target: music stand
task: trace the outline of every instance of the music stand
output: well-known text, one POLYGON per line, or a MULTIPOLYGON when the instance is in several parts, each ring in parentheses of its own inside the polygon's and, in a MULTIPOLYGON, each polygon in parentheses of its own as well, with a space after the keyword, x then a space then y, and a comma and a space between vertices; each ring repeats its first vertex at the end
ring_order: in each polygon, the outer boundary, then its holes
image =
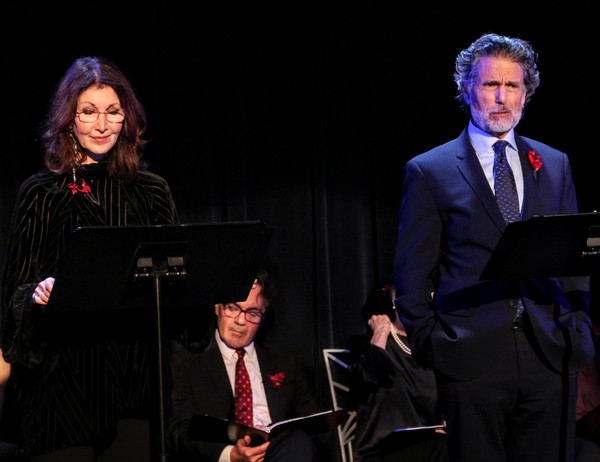
POLYGON ((514 222, 508 224, 482 274, 480 279, 511 279, 535 277, 555 277, 588 276, 600 272, 600 212, 545 215, 533 217, 527 220, 514 222))
MULTIPOLYGON (((65 252, 58 263, 55 283, 45 312, 75 327, 74 337, 87 335, 85 329, 96 330, 101 315, 130 313, 143 318, 148 307, 154 306, 157 349, 157 372, 159 403, 159 458, 166 461, 165 409, 166 405, 163 349, 162 306, 182 307, 243 300, 247 297, 266 251, 273 230, 260 221, 197 224, 140 226, 95 226, 78 228, 69 237, 65 252)), ((61 328, 62 341, 69 341, 69 333, 61 328)), ((113 323, 107 326, 107 332, 114 327, 113 323)))

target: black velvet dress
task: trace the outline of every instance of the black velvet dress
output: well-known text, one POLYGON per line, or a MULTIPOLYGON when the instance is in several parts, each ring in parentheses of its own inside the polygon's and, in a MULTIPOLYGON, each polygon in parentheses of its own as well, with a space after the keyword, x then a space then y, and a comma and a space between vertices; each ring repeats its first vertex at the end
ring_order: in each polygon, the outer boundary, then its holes
MULTIPOLYGON (((103 438, 109 442, 117 421, 125 416, 147 418, 150 394, 148 345, 144 336, 133 333, 124 336, 121 321, 117 316, 104 326, 122 334, 107 337, 90 335, 86 332, 74 340, 61 330, 61 324, 54 321, 49 313, 43 313, 38 305, 32 303, 33 290, 40 281, 55 274, 58 261, 64 251, 66 239, 75 228, 82 226, 108 226, 176 224, 179 218, 167 182, 152 172, 140 171, 134 183, 126 184, 109 176, 104 163, 87 165, 77 172, 77 192, 74 188, 72 174, 56 175, 46 169, 28 178, 21 186, 12 218, 2 275, 1 295, 2 331, 2 348, 4 356, 13 365, 9 384, 13 394, 10 399, 15 412, 8 427, 22 437, 24 447, 34 455, 52 452, 66 447, 84 445, 102 445, 103 438)), ((81 272, 86 270, 86 256, 81 254, 81 272)))
MULTIPOLYGON (((357 424, 353 446, 355 462, 371 461, 384 462, 390 461, 447 462, 446 436, 431 429, 397 431, 401 429, 436 426, 443 423, 443 416, 437 400, 436 381, 433 371, 425 369, 418 365, 411 355, 402 351, 390 334, 385 350, 371 344, 369 336, 355 337, 350 340, 349 347, 353 353, 351 390, 357 412, 357 424)), ((406 337, 400 336, 404 343, 408 344, 406 337)))

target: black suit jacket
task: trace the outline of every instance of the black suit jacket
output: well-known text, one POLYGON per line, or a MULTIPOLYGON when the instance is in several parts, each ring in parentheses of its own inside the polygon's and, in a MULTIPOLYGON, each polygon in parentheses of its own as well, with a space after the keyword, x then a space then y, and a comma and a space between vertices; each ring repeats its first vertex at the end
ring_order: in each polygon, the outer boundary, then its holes
MULTIPOLYGON (((480 276, 506 225, 465 129, 458 138, 412 159, 405 166, 400 212, 400 221, 395 261, 396 304, 408 333, 413 354, 420 362, 457 379, 471 378, 496 365, 496 354, 514 341, 510 328, 514 312, 509 309, 510 299, 522 297, 535 335, 546 358, 556 370, 573 372, 590 361, 594 354, 590 319, 587 315, 589 299, 589 278, 535 278, 510 281, 481 281, 480 276)), ((539 215, 578 212, 576 195, 567 155, 542 143, 515 134, 524 180, 523 220, 539 215), (530 149, 540 155, 543 165, 535 176, 528 159, 530 149)))
MULTIPOLYGON (((168 430, 170 443, 175 454, 185 456, 195 461, 216 461, 226 445, 189 439, 186 435, 190 420, 194 413, 201 413, 227 419, 234 420, 234 398, 221 353, 213 336, 206 349, 198 353, 192 353, 180 345, 174 345, 172 359, 172 402, 168 430)), ((256 350, 264 385, 270 415, 273 422, 311 414, 321 411, 317 404, 312 390, 297 358, 284 350, 263 344, 254 343, 256 350), (285 372, 285 378, 280 388, 274 388, 268 376, 285 372)))

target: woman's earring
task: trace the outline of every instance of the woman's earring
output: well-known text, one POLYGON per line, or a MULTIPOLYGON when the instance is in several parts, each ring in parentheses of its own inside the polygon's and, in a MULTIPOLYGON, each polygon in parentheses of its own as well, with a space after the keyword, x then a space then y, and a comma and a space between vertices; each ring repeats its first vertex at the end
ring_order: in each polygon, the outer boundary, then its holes
POLYGON ((71 128, 69 128, 68 133, 70 137, 73 142, 76 149, 78 148, 78 144, 76 139, 74 135, 73 129, 71 128))
POLYGON ((75 136, 72 128, 68 128, 68 133, 73 143, 76 155, 79 160, 83 157, 79 149, 79 143, 76 137, 75 136))

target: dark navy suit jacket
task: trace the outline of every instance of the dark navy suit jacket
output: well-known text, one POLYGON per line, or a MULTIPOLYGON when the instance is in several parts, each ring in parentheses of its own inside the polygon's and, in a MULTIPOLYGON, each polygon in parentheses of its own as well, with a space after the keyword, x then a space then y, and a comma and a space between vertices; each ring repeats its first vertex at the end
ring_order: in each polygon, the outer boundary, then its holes
MULTIPOLYGON (((515 341, 510 328, 514 314, 509 308, 510 299, 522 297, 534 332, 545 357, 555 370, 573 372, 590 361, 594 354, 591 325, 587 312, 589 305, 589 278, 533 279, 483 281, 480 277, 506 226, 491 189, 465 129, 458 138, 415 157, 405 164, 400 211, 400 221, 395 261, 396 304, 408 333, 413 354, 420 362, 457 379, 472 378, 495 366, 495 354, 515 341)), ((565 154, 537 141, 515 134, 524 179, 523 220, 539 215, 579 212, 568 158, 565 154), (535 176, 528 159, 529 150, 535 150, 544 164, 535 176)))

